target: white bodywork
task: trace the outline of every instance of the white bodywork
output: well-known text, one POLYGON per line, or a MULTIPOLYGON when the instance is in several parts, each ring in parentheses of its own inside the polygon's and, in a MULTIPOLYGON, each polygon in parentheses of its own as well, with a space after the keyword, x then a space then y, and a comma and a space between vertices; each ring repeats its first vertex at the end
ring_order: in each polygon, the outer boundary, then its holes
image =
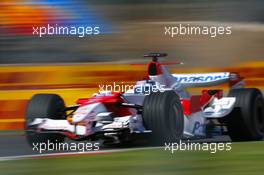
POLYGON ((184 87, 204 87, 213 86, 217 85, 222 84, 229 81, 230 72, 219 72, 217 73, 212 73, 194 74, 172 74, 175 78, 177 83, 179 83, 184 87))
POLYGON ((59 131, 57 130, 64 131, 68 131, 74 133, 78 135, 86 135, 87 131, 86 132, 87 128, 86 126, 82 126, 78 125, 76 126, 71 124, 66 120, 57 120, 42 118, 37 118, 30 124, 33 125, 38 125, 39 130, 40 129, 43 129, 53 131, 59 131))
POLYGON ((203 117, 208 118, 219 118, 223 117, 227 115, 233 110, 236 99, 233 97, 225 97, 220 99, 214 98, 212 101, 210 105, 202 110, 203 116, 203 117))
POLYGON ((185 122, 184 129, 184 136, 188 138, 190 137, 199 136, 205 136, 205 117, 204 119, 203 115, 201 111, 199 112, 194 113, 189 116, 185 116, 184 119, 184 124, 185 122))

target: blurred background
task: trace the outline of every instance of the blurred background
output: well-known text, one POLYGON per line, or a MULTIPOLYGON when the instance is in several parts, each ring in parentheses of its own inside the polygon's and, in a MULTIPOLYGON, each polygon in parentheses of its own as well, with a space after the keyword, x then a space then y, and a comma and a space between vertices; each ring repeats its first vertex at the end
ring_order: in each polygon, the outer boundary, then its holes
POLYGON ((27 63, 56 63, 83 62, 87 63, 92 62, 132 62, 135 60, 141 60, 143 53, 153 51, 168 52, 170 59, 177 59, 185 62, 187 67, 214 67, 234 65, 247 61, 261 61, 263 52, 263 41, 264 2, 261 0, 254 0, 250 1, 244 0, 161 0, 102 0, 98 1, 94 0, 87 1, 83 0, 1 0, 0 21, 0 41, 1 45, 0 50, 0 64, 27 63), (180 21, 198 24, 202 26, 209 22, 220 25, 232 27, 232 35, 225 35, 214 38, 206 36, 195 35, 191 36, 181 36, 172 38, 164 36, 164 26, 180 21), (88 36, 83 38, 79 38, 75 36, 45 36, 41 38, 32 35, 32 26, 45 26, 48 24, 68 26, 72 25, 79 26, 99 25, 103 32, 98 36, 88 36), (214 61, 208 65, 208 60, 214 61))
POLYGON ((165 61, 181 61, 186 64, 179 66, 170 66, 171 72, 199 72, 224 71, 239 72, 245 79, 247 86, 263 88, 264 84, 264 60, 263 56, 264 32, 264 1, 260 0, 247 1, 223 0, 124 0, 92 0, 88 1, 82 0, 0 0, 0 130, 23 130, 24 112, 27 102, 34 93, 58 93, 63 97, 68 105, 73 104, 77 98, 86 97, 97 91, 99 84, 110 83, 114 81, 132 83, 146 75, 146 67, 142 65, 137 66, 138 62, 143 64, 150 60, 142 58, 143 54, 149 52, 166 52, 169 56, 165 61), (216 25, 232 27, 232 34, 219 36, 212 38, 208 36, 194 35, 177 36, 173 38, 164 35, 164 26, 173 26, 181 22, 196 25, 205 26, 216 25), (101 30, 100 35, 94 35, 81 38, 74 36, 56 35, 39 37, 32 34, 32 27, 41 26, 48 26, 46 24, 68 26, 99 26, 101 30))
MULTIPOLYGON (((116 0, 0 0, 0 144, 0 156, 28 154, 32 152, 26 144, 23 132, 24 112, 28 101, 35 93, 57 93, 63 97, 67 105, 73 104, 77 98, 87 97, 98 90, 98 85, 114 82, 121 82, 132 83, 146 75, 146 68, 143 64, 149 62, 142 55, 148 52, 166 52, 169 56, 163 61, 182 61, 185 65, 169 66, 172 73, 225 71, 238 72, 244 77, 247 87, 257 87, 263 90, 264 86, 264 0, 116 0), (177 36, 171 38, 164 35, 164 26, 173 26, 182 22, 195 25, 204 26, 216 25, 232 27, 232 35, 223 35, 213 38, 208 36, 194 35, 177 36), (100 26, 101 34, 83 37, 58 35, 39 37, 33 34, 32 26, 46 26, 46 24, 68 26, 100 26)), ((263 171, 262 164, 263 151, 252 150, 252 146, 259 150, 263 150, 263 145, 251 144, 238 144, 232 152, 214 155, 193 152, 181 153, 179 157, 170 155, 155 151, 118 154, 112 157, 107 155, 95 157, 84 156, 71 159, 52 159, 48 162, 40 159, 24 161, 17 164, 8 162, 0 163, 1 172, 5 174, 53 174, 52 172, 64 174, 85 174, 89 171, 99 175, 98 169, 103 174, 129 173, 158 174, 173 174, 177 171, 181 174, 221 174, 226 173, 230 170, 238 174, 258 174, 263 171), (92 160, 98 160, 101 165, 92 160)), ((195 93, 199 93, 201 89, 189 89, 195 93)), ((227 88, 225 85, 217 88, 227 88)))

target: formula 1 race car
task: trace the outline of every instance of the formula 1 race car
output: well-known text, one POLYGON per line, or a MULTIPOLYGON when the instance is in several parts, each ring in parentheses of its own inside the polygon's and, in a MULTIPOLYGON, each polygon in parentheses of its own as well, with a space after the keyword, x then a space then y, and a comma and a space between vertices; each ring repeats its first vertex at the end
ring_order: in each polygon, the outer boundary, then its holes
POLYGON ((75 105, 66 107, 62 98, 55 94, 37 94, 32 97, 27 106, 25 127, 27 139, 31 145, 36 142, 63 142, 66 137, 75 140, 90 140, 92 141, 101 140, 106 144, 123 143, 129 141, 136 136, 147 134, 149 143, 162 145, 166 142, 176 142, 180 139, 211 138, 217 135, 228 135, 234 141, 262 140, 264 133, 264 102, 262 92, 255 88, 244 88, 244 80, 236 73, 225 72, 207 73, 183 74, 170 74, 167 69, 157 58, 168 56, 163 53, 151 53, 144 56, 151 57, 152 61, 147 64, 148 78, 137 82, 133 87, 125 92, 119 92, 101 91, 95 94, 91 97, 78 99, 75 105), (190 95, 185 88, 194 87, 209 87, 223 84, 228 83, 230 87, 227 97, 223 97, 223 90, 215 89, 203 89, 200 95, 190 95))

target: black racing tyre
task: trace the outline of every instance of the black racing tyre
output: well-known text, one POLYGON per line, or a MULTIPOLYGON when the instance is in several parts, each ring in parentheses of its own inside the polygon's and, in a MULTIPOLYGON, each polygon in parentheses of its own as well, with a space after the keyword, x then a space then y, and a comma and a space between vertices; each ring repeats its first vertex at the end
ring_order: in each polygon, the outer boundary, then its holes
POLYGON ((36 118, 41 118, 60 119, 64 119, 66 118, 65 109, 65 105, 63 100, 59 95, 53 94, 37 94, 32 97, 27 106, 25 116, 25 125, 26 137, 28 142, 32 147, 34 142, 35 144, 40 143, 59 143, 64 142, 65 136, 61 134, 53 133, 47 133, 35 132, 34 129, 28 124, 31 122, 36 118))
POLYGON ((184 127, 184 117, 182 107, 178 95, 173 91, 166 91, 164 92, 160 92, 152 93, 146 96, 143 103, 143 110, 142 114, 143 118, 143 122, 146 128, 147 129, 152 130, 151 143, 154 144, 163 145, 167 142, 175 142, 182 138, 184 127))
POLYGON ((228 96, 236 98, 235 106, 232 112, 226 117, 227 127, 229 135, 233 141, 244 141, 259 140, 263 139, 264 131, 264 103, 263 96, 261 91, 255 88, 245 88, 243 89, 234 89, 230 91, 228 96))

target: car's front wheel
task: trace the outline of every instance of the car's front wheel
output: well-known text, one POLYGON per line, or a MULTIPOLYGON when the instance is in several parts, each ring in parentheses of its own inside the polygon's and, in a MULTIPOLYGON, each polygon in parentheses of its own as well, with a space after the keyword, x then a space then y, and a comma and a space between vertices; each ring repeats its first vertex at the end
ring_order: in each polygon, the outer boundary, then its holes
POLYGON ((39 132, 34 130, 30 124, 34 119, 39 118, 61 119, 66 119, 64 100, 58 95, 54 94, 35 94, 31 99, 28 104, 26 109, 25 124, 26 137, 28 142, 32 147, 34 145, 33 144, 50 142, 51 143, 57 143, 64 142, 65 135, 54 133, 45 133, 39 132))

